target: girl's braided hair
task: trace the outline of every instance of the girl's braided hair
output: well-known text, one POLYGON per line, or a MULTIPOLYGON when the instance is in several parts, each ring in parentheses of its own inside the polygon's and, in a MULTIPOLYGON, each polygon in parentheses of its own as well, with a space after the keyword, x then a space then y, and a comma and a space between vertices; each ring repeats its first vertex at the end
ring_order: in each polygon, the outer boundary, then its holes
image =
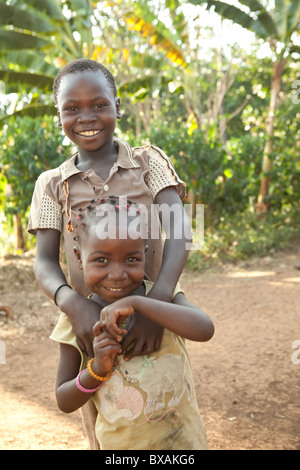
MULTIPOLYGON (((124 197, 110 196, 106 198, 93 199, 87 207, 83 209, 79 209, 79 214, 76 218, 76 223, 74 226, 75 235, 73 240, 77 240, 88 233, 91 227, 92 227, 105 218, 107 219, 108 212, 113 213, 116 215, 121 214, 126 215, 127 224, 128 224, 139 216, 142 212, 139 204, 131 201, 124 197)), ((139 220, 139 222, 144 224, 144 230, 147 226, 147 222, 139 220)), ((141 228, 141 232, 145 234, 145 232, 141 228)), ((117 216, 114 220, 118 220, 117 216)))

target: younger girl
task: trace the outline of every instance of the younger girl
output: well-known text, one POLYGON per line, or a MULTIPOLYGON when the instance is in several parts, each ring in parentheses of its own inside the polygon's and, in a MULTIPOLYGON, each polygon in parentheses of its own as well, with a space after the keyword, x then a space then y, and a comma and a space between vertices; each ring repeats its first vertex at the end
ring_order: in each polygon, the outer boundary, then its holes
POLYGON ((190 362, 183 338, 195 341, 207 341, 213 336, 214 328, 208 316, 195 306, 189 303, 182 292, 176 290, 172 303, 164 302, 146 297, 153 284, 144 279, 146 242, 143 236, 147 231, 141 229, 143 220, 139 209, 128 201, 124 204, 113 198, 106 201, 101 198, 82 211, 77 229, 77 245, 74 249, 79 267, 83 272, 85 283, 92 293, 90 297, 102 307, 100 321, 94 325, 94 358, 90 359, 80 349, 68 317, 63 312, 51 337, 60 343, 60 358, 58 370, 56 395, 59 408, 66 413, 73 412, 82 406, 92 397, 98 411, 96 426, 96 435, 102 450, 198 450, 207 448, 205 428, 198 409, 193 382, 190 362), (122 354, 121 342, 134 311, 139 311, 142 315, 165 328, 160 350, 150 355, 132 357, 128 362, 122 354), (108 239, 106 227, 112 229, 108 239), (99 211, 105 208, 110 210, 99 211))

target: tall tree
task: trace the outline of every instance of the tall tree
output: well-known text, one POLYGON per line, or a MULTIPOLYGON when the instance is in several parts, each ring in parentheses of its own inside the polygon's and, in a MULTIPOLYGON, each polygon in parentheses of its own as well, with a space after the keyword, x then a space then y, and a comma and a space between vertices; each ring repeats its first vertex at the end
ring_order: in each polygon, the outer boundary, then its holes
POLYGON ((254 0, 240 0, 240 8, 233 6, 221 1, 205 0, 190 0, 190 3, 204 5, 208 8, 214 7, 215 11, 224 18, 228 19, 253 32, 259 38, 269 43, 273 56, 273 74, 271 84, 271 89, 269 109, 266 125, 266 142, 263 155, 262 164, 262 176, 257 204, 257 209, 259 213, 264 213, 268 209, 264 199, 268 194, 269 186, 270 182, 268 174, 272 167, 272 155, 273 149, 274 129, 276 114, 279 104, 282 78, 285 67, 288 61, 292 60, 293 53, 300 53, 300 48, 294 45, 292 38, 293 33, 299 30, 300 14, 300 0, 277 0, 265 2, 254 0), (249 12, 245 12, 244 6, 246 6, 249 12))
MULTIPOLYGON (((186 14, 183 1, 177 0, 163 0, 153 2, 144 0, 108 0, 107 3, 112 6, 114 12, 125 21, 129 30, 135 31, 147 41, 156 50, 161 51, 161 55, 157 56, 155 70, 150 71, 147 81, 147 85, 142 96, 138 88, 139 102, 134 106, 140 108, 140 113, 145 130, 150 133, 151 122, 149 118, 149 106, 153 106, 152 115, 158 114, 155 108, 157 101, 154 96, 164 90, 163 85, 170 84, 171 93, 180 94, 184 97, 182 101, 185 108, 187 124, 191 133, 197 129, 201 129, 208 139, 212 133, 218 132, 223 142, 226 142, 226 125, 230 119, 239 114, 248 102, 249 96, 247 97, 233 109, 224 111, 224 97, 234 83, 236 72, 233 66, 224 59, 221 48, 214 52, 216 65, 215 73, 211 74, 207 73, 207 61, 200 59, 201 40, 202 30, 200 31, 197 25, 197 18, 191 18, 186 14), (196 41, 191 35, 191 29, 197 35, 196 41), (170 60, 167 64, 165 60, 165 56, 170 60)), ((132 88, 139 83, 135 79, 132 88)), ((135 58, 133 65, 137 63, 135 58)))
MULTIPOLYGON (((176 43, 178 36, 171 34, 161 22, 155 23, 155 16, 145 2, 134 2, 133 9, 129 10, 126 1, 113 2, 85 0, 46 0, 41 3, 39 0, 0 0, 0 79, 6 83, 7 91, 15 91, 15 87, 22 86, 32 90, 34 86, 43 91, 51 90, 53 79, 59 68, 69 61, 79 57, 87 57, 104 62, 114 63, 113 67, 118 68, 120 64, 125 64, 121 74, 124 82, 124 71, 126 72, 126 63, 132 62, 135 68, 144 67, 151 68, 157 61, 148 51, 156 47, 171 61, 176 64, 183 63, 182 53, 176 43), (129 45, 125 36, 129 31, 143 42, 148 41, 152 47, 145 49, 143 54, 139 54, 139 42, 135 39, 129 45), (119 13, 108 15, 107 6, 114 8, 111 13, 119 13)), ((56 113, 54 107, 38 99, 24 106, 18 113, 22 115, 33 116, 56 113)))
MULTIPOLYGON (((93 43, 91 39, 92 22, 90 17, 93 3, 89 0, 70 0, 65 3, 55 0, 46 0, 42 2, 35 0, 29 0, 25 2, 21 0, 12 0, 8 3, 4 0, 0 0, 0 79, 6 83, 8 91, 19 85, 32 88, 36 87, 45 91, 50 90, 52 86, 53 78, 58 71, 58 67, 72 59, 82 56, 85 47, 86 55, 92 53, 93 43)), ((27 105, 20 114, 24 114, 33 116, 45 114, 55 113, 54 106, 35 101, 27 105)))

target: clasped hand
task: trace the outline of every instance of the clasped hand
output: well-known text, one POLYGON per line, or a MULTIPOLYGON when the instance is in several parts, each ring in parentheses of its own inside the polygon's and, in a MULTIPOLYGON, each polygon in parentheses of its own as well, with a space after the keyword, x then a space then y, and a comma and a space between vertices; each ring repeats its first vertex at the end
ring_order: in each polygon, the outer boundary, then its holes
POLYGON ((121 342, 123 338, 123 335, 127 335, 127 329, 120 327, 126 320, 130 316, 134 315, 134 310, 130 296, 126 298, 121 299, 103 308, 101 312, 101 322, 108 332, 116 341, 121 342))
POLYGON ((117 355, 122 353, 121 343, 124 335, 127 334, 127 330, 118 326, 126 320, 126 318, 133 315, 134 309, 131 303, 128 299, 122 299, 110 305, 109 305, 102 309, 100 321, 95 324, 93 328, 94 337, 93 346, 95 357, 95 366, 97 371, 101 371, 100 375, 108 373, 112 368, 117 365, 117 355))
MULTIPOLYGON (((95 356, 94 344, 93 343, 94 337, 98 335, 93 328, 97 321, 97 331, 104 330, 120 345, 121 344, 122 351, 125 360, 129 360, 135 356, 151 354, 159 349, 161 344, 163 329, 161 326, 147 318, 134 309, 134 296, 130 296, 119 300, 103 308, 100 315, 100 322, 96 319, 91 327, 90 347, 93 353, 88 354, 90 357, 95 356), (126 328, 121 324, 130 316, 130 321, 126 323, 126 328)), ((82 328, 86 327, 87 321, 83 321, 82 313, 80 317, 82 328)), ((98 305, 91 300, 85 300, 91 304, 98 305)), ((79 340, 81 336, 79 328, 77 335, 79 340)), ((96 313, 99 319, 99 311, 97 308, 96 313)), ((91 318, 95 318, 95 314, 91 318)))

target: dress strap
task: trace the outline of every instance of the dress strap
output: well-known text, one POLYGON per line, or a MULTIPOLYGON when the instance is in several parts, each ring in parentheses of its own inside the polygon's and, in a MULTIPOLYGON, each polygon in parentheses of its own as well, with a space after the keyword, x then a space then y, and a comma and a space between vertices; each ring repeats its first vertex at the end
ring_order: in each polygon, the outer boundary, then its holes
POLYGON ((71 214, 72 212, 70 203, 69 198, 69 183, 68 179, 67 179, 63 181, 63 188, 66 199, 65 206, 65 213, 68 218, 68 221, 66 227, 67 233, 74 231, 74 228, 72 224, 71 218, 71 214))

